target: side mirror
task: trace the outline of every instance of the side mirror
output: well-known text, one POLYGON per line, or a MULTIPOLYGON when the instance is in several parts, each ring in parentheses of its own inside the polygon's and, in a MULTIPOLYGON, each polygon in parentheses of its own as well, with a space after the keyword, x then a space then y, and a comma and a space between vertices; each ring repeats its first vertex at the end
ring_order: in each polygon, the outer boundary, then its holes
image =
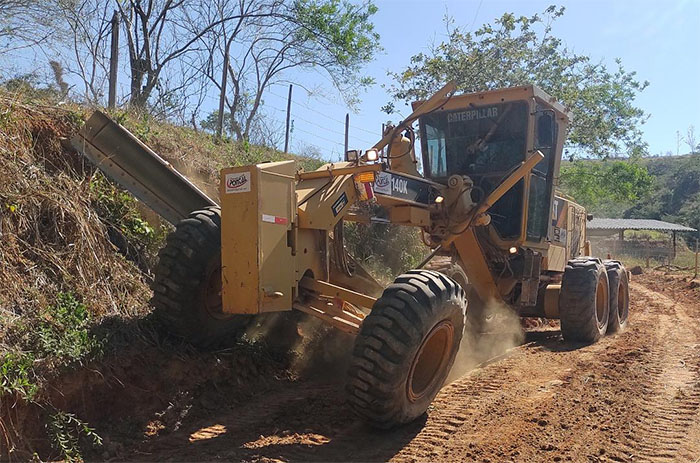
POLYGON ((591 213, 587 214, 587 221, 589 221, 593 220, 594 217, 593 214, 589 214, 591 213))
POLYGON ((538 113, 536 120, 536 132, 535 149, 551 148, 554 146, 555 138, 555 120, 553 110, 546 110, 538 113))

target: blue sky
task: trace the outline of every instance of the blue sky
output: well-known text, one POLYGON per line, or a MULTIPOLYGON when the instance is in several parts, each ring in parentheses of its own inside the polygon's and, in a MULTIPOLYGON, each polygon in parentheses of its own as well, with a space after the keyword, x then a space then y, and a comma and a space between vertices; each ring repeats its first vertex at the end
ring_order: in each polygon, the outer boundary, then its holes
MULTIPOLYGON (((627 71, 636 71, 640 81, 648 80, 651 85, 637 97, 636 104, 650 115, 642 129, 651 154, 687 152, 689 148, 682 141, 678 144, 677 131, 683 136, 689 126, 694 125, 700 141, 700 0, 573 0, 555 2, 566 7, 565 15, 554 23, 553 33, 577 52, 612 65, 619 57, 627 71)), ((384 87, 392 82, 387 72, 403 70, 413 55, 428 51, 429 43, 438 43, 445 39, 444 16, 446 12, 454 17, 456 25, 473 31, 507 12, 528 16, 543 12, 554 0, 374 0, 380 10, 373 18, 384 51, 370 64, 357 73, 375 78, 376 84, 361 94, 361 102, 355 111, 348 109, 326 75, 307 71, 294 73, 291 79, 299 83, 294 90, 292 110, 294 125, 291 142, 291 152, 303 152, 307 145, 316 146, 323 158, 335 160, 342 158, 345 114, 350 111, 350 148, 367 149, 379 139, 382 122, 401 119, 400 115, 389 116, 379 110, 390 99, 384 87)), ((264 98, 267 117, 283 133, 287 93, 287 85, 274 85, 264 98)), ((27 49, 9 54, 16 71, 39 67, 46 69, 46 56, 27 49)), ((119 86, 120 99, 128 93, 128 81, 125 74, 121 72, 119 86)), ((217 96, 212 94, 207 97, 204 109, 210 112, 218 107, 217 96)), ((410 112, 407 107, 398 106, 403 116, 410 112)), ((126 56, 121 56, 121 64, 126 63, 126 56)))
MULTIPOLYGON (((638 96, 637 105, 651 115, 642 129, 651 154, 677 152, 677 130, 683 135, 691 124, 700 135, 700 0, 657 1, 643 0, 622 0, 610 1, 578 0, 555 3, 566 7, 566 14, 554 24, 553 33, 577 52, 613 64, 615 58, 621 58, 625 69, 636 72, 640 80, 648 80, 651 85, 638 96)), ((379 135, 381 124, 389 118, 378 109, 389 100, 382 86, 391 83, 386 71, 399 71, 407 65, 411 56, 427 49, 428 43, 441 41, 444 37, 443 17, 446 11, 455 18, 457 24, 474 30, 506 12, 527 15, 543 11, 553 1, 500 1, 478 0, 449 1, 435 0, 375 0, 379 10, 374 19, 384 51, 376 60, 360 72, 375 78, 378 83, 364 93, 357 113, 351 112, 350 147, 365 149, 375 142, 379 135)), ((325 157, 337 159, 342 152, 344 116, 348 110, 339 97, 329 90, 329 81, 317 75, 298 76, 305 87, 325 86, 324 96, 309 96, 301 87, 295 88, 292 109, 295 129, 291 146, 298 151, 305 143, 319 146, 325 157)), ((266 99, 271 115, 283 121, 287 89, 276 85, 266 99)), ((681 141, 680 152, 688 152, 687 146, 681 141)))

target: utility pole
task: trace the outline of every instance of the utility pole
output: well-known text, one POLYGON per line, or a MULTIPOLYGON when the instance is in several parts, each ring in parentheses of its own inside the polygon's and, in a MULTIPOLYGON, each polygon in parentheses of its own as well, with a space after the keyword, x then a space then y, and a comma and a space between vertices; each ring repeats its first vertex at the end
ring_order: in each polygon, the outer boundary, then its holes
POLYGON ((347 155, 349 147, 348 145, 349 125, 349 113, 346 113, 345 122, 345 127, 344 146, 344 150, 343 159, 348 162, 347 155))
MULTIPOLYGON (((380 140, 384 138, 386 127, 385 123, 382 123, 381 133, 380 140)), ((382 148, 381 152, 381 156, 384 157, 385 152, 385 148, 382 148)))
POLYGON ((695 249, 695 268, 694 277, 692 278, 696 279, 698 276, 698 254, 699 256, 698 247, 698 238, 696 238, 695 249))
POLYGON ((292 99, 292 84, 290 84, 289 87, 288 101, 287 105, 286 124, 285 142, 284 151, 286 153, 288 153, 289 142, 290 128, 291 103, 292 99))
POLYGON ((114 109, 116 104, 116 92, 118 68, 118 57, 119 35, 119 20, 118 11, 115 9, 111 22, 111 50, 110 63, 109 80, 108 103, 108 109, 114 109))

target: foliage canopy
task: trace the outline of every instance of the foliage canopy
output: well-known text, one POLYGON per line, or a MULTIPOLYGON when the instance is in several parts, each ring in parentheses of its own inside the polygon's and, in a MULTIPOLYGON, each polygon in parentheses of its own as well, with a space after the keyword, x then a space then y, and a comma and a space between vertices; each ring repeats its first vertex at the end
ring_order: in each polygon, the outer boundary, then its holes
POLYGON ((638 160, 579 161, 562 166, 560 178, 563 189, 590 212, 596 213, 600 212, 608 216, 620 214, 634 202, 648 197, 655 182, 645 166, 641 165, 638 160))
MULTIPOLYGON (((536 84, 572 110, 574 115, 568 136, 568 147, 576 154, 591 154, 604 157, 624 151, 638 153, 646 149, 639 127, 646 119, 644 111, 634 105, 634 99, 649 83, 637 81, 635 72, 626 71, 618 58, 612 70, 589 56, 573 52, 563 41, 552 34, 552 24, 565 13, 563 7, 550 6, 541 14, 535 14, 529 17, 507 13, 473 32, 455 25, 453 18, 445 17, 447 39, 441 43, 431 46, 428 52, 414 55, 405 70, 391 74, 396 80, 389 90, 394 101, 408 102, 425 98, 450 80, 455 80, 460 91, 471 92, 529 84, 536 84)), ((390 102, 383 109, 391 114, 395 109, 394 102, 390 102)))

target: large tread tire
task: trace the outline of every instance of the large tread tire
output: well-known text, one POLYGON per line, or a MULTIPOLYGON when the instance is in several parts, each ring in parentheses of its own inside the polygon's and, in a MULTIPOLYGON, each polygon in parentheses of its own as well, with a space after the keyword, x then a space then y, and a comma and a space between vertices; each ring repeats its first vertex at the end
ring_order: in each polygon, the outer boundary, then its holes
POLYGON ((169 333, 184 339, 194 345, 205 348, 212 347, 227 339, 235 338, 250 320, 249 316, 224 314, 221 310, 221 281, 220 277, 221 259, 221 215, 219 207, 209 207, 202 210, 195 211, 178 223, 175 230, 167 238, 165 247, 159 252, 159 260, 152 285, 153 293, 151 301, 156 318, 164 324, 169 333))
POLYGON ((604 265, 599 259, 583 257, 574 259, 568 262, 562 280, 562 284, 559 302, 562 335, 566 341, 593 343, 600 339, 606 332, 608 324, 610 308, 608 276, 604 265))
POLYGON ((427 270, 414 270, 398 277, 394 283, 386 288, 363 323, 355 342, 346 388, 350 407, 361 417, 376 427, 387 429, 412 421, 425 413, 428 407, 446 380, 456 357, 463 334, 467 302, 465 293, 461 286, 444 274, 427 270))
POLYGON ((449 257, 442 256, 433 259, 425 265, 424 269, 435 271, 444 274, 451 278, 460 285, 467 295, 468 303, 468 307, 466 317, 466 328, 469 333, 476 334, 486 333, 492 331, 494 327, 495 318, 495 314, 487 310, 485 305, 478 296, 469 281, 466 273, 461 266, 449 257))
POLYGON ((610 294, 610 314, 607 332, 612 333, 622 331, 627 328, 629 312, 629 280, 627 270, 621 262, 613 260, 604 261, 609 282, 610 294))

